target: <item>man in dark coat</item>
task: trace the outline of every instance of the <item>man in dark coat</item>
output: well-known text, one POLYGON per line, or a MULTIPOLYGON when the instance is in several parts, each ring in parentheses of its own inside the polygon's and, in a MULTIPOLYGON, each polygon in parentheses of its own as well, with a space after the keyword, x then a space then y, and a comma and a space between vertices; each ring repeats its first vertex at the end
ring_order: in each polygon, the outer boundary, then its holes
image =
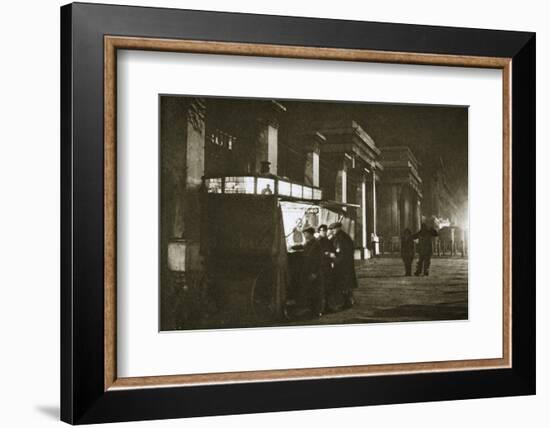
POLYGON ((401 256, 404 264, 405 270, 405 276, 411 276, 412 268, 412 264, 414 257, 414 241, 412 237, 411 229, 406 228, 403 232, 401 239, 401 256))
POLYGON ((322 253, 322 268, 324 280, 325 292, 325 304, 326 310, 332 312, 339 309, 337 303, 341 301, 341 298, 339 290, 335 290, 334 283, 334 264, 333 259, 335 255, 335 250, 331 240, 328 237, 328 227, 325 223, 318 227, 318 241, 321 247, 322 253))
POLYGON ((339 287, 345 299, 344 308, 348 308, 352 307, 354 303, 353 290, 358 287, 355 271, 354 257, 355 247, 353 241, 349 235, 342 230, 342 224, 338 222, 330 224, 329 228, 332 234, 332 242, 335 250, 334 261, 335 277, 336 287, 339 287))
POLYGON ((325 303, 324 294, 324 281, 322 265, 323 260, 323 255, 320 243, 315 238, 315 228, 309 227, 302 231, 306 241, 304 245, 303 256, 303 262, 301 274, 301 279, 303 302, 304 307, 309 307, 314 316, 321 317, 323 313, 325 303))
POLYGON ((426 224, 422 222, 421 228, 418 232, 412 235, 412 239, 418 239, 418 251, 419 257, 415 273, 415 276, 419 276, 423 272, 425 276, 429 276, 429 270, 431 262, 432 250, 432 238, 438 236, 438 234, 436 230, 432 228, 428 228, 426 224))

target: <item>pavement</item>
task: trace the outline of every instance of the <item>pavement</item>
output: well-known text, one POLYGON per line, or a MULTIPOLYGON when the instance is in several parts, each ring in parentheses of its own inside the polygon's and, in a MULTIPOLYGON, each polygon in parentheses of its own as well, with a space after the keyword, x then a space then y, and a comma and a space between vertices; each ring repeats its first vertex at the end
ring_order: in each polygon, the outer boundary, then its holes
MULTIPOLYGON (((451 257, 433 257, 429 276, 405 276, 402 262, 399 257, 384 256, 355 263, 359 286, 354 292, 355 304, 352 308, 335 313, 325 314, 321 318, 288 322, 283 325, 309 325, 365 323, 447 320, 463 320, 468 318, 468 260, 459 256, 451 257)), ((414 273, 416 259, 412 266, 414 273)))

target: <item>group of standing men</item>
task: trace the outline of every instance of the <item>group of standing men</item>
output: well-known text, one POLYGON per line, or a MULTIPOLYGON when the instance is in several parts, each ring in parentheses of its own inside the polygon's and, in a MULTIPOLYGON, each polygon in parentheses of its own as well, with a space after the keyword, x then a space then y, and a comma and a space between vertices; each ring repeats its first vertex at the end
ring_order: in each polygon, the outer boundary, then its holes
MULTIPOLYGON (((354 261, 354 244, 352 238, 343 230, 340 221, 329 225, 320 225, 316 231, 312 226, 302 230, 305 240, 303 251, 303 262, 301 271, 299 301, 301 308, 320 318, 325 312, 333 312, 352 307, 354 303, 353 290, 358 287, 354 261)), ((401 254, 404 264, 406 277, 412 274, 412 263, 414 259, 415 241, 418 240, 417 249, 419 257, 414 275, 429 275, 429 271, 432 252, 432 238, 438 235, 437 231, 423 223, 419 231, 413 234, 409 229, 405 229, 401 242, 401 254)))
POLYGON ((316 230, 312 227, 302 230, 306 241, 304 245, 302 270, 301 275, 301 304, 305 309, 309 309, 315 316, 320 317, 326 312, 332 312, 342 309, 349 308, 354 305, 353 289, 357 288, 357 282, 354 263, 354 244, 352 238, 343 230, 340 221, 328 225, 320 225, 317 230, 319 237, 315 236, 316 230))
POLYGON ((405 276, 411 276, 412 264, 414 257, 414 241, 418 240, 417 249, 419 256, 416 267, 415 276, 419 276, 422 274, 428 277, 433 250, 432 247, 432 239, 438 235, 437 231, 432 227, 431 229, 423 222, 419 231, 413 234, 407 227, 404 231, 401 240, 401 254, 405 269, 405 276))

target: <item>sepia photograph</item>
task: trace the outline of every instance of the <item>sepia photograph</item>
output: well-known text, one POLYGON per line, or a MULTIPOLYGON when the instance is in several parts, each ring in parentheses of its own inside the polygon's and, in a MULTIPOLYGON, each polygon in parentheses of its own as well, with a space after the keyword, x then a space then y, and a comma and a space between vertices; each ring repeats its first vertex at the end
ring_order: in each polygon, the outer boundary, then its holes
MULTIPOLYGON (((50 383, 61 394, 58 417, 66 423, 79 424, 289 412, 335 409, 338 414, 365 406, 423 402, 437 413, 440 401, 479 399, 479 411, 500 414, 488 399, 536 394, 536 275, 535 263, 536 47, 535 34, 479 14, 477 23, 459 13, 455 22, 427 22, 425 10, 405 22, 389 15, 353 12, 337 19, 307 16, 308 11, 241 12, 79 3, 57 9, 56 51, 61 122, 45 120, 60 137, 60 150, 45 150, 53 156, 22 157, 60 170, 51 192, 14 192, 37 207, 50 198, 61 221, 40 230, 59 231, 59 261, 47 262, 60 286, 60 294, 44 288, 44 269, 39 268, 39 289, 61 300, 43 306, 60 308, 50 329, 61 360, 50 383)), ((37 216, 33 206, 16 210, 18 216, 37 216)), ((24 253, 36 238, 16 239, 24 253)), ((26 173, 24 179, 35 189, 36 175, 26 173)), ((14 269, 15 283, 30 269, 14 269)), ((34 413, 44 413, 44 399, 34 413)))
POLYGON ((160 331, 308 325, 457 320, 468 320, 468 106, 419 105, 306 100, 160 95, 160 331))

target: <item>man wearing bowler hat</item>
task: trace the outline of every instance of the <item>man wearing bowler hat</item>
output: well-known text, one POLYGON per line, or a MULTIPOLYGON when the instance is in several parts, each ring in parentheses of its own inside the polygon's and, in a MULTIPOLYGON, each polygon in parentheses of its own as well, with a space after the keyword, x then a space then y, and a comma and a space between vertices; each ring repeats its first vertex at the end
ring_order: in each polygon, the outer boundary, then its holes
POLYGON ((334 265, 336 286, 341 290, 344 298, 344 308, 350 308, 354 305, 353 289, 358 287, 355 271, 354 258, 354 243, 350 236, 342 230, 342 225, 339 221, 328 225, 333 237, 332 242, 335 250, 334 257, 334 265))

